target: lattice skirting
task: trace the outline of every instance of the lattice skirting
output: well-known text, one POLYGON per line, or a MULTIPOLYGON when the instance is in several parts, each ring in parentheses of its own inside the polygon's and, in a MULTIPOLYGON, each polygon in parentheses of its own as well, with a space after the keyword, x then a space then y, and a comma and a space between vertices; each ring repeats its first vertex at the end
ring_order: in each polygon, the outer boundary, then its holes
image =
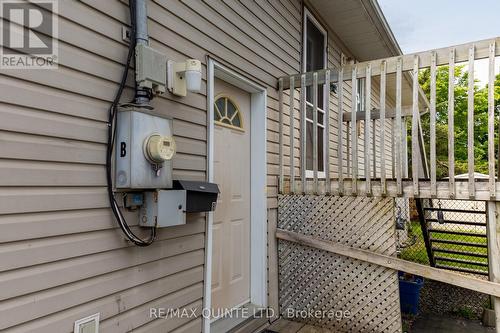
MULTIPOLYGON (((298 321, 327 328, 337 332, 402 332, 397 272, 393 270, 319 250, 280 240, 278 245, 279 257, 279 292, 280 310, 283 316, 298 321)), ((279 206, 278 226, 283 229, 387 255, 396 255, 396 242, 394 220, 394 203, 392 198, 343 197, 335 196, 281 195, 278 200, 279 206)))

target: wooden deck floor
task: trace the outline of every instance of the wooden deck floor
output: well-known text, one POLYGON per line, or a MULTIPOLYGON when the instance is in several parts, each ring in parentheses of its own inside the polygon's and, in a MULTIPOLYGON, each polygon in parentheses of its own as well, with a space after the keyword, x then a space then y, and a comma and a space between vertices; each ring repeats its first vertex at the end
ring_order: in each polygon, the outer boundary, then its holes
POLYGON ((279 320, 275 322, 263 332, 282 333, 336 333, 330 330, 301 323, 283 319, 279 319, 279 320))

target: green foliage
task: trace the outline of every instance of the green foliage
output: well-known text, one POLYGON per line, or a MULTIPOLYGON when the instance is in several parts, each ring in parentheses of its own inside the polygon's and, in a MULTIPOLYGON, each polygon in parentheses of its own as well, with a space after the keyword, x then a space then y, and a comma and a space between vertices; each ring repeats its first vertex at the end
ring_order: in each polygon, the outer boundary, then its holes
MULTIPOLYGON (((468 72, 464 66, 455 66, 455 96, 454 100, 455 106, 454 114, 455 158, 455 174, 467 173, 467 120, 468 98, 468 72)), ((448 92, 449 70, 448 66, 442 66, 437 68, 436 87, 436 143, 437 175, 438 179, 448 177, 448 92)), ((488 174, 488 87, 479 88, 476 83, 474 90, 474 139, 475 171, 488 174)), ((420 71, 419 82, 428 99, 430 99, 430 69, 420 71)), ((430 130, 429 119, 429 114, 424 114, 422 118, 422 127, 427 155, 429 155, 430 130)), ((500 99, 500 74, 495 79, 495 105, 499 105, 500 99)), ((495 129, 498 129, 498 120, 495 116, 495 129)))
POLYGON ((477 315, 473 312, 475 311, 469 307, 465 306, 464 306, 453 310, 452 313, 453 314, 458 317, 466 319, 471 320, 477 319, 477 315))

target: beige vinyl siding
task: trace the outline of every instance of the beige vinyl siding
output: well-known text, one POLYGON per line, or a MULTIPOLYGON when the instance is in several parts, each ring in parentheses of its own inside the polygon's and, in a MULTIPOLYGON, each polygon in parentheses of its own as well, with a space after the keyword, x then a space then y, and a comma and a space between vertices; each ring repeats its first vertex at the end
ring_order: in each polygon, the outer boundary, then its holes
MULTIPOLYGON (((2 71, 0 75, 0 213, 0 329, 10 332, 71 332, 75 320, 97 312, 101 312, 101 329, 105 332, 124 332, 132 330, 139 332, 200 332, 202 323, 201 318, 162 320, 153 321, 149 316, 149 307, 181 307, 201 309, 203 298, 203 271, 206 221, 203 214, 191 216, 187 225, 161 230, 157 242, 149 248, 136 248, 125 242, 109 211, 105 185, 105 152, 107 111, 120 79, 128 46, 121 39, 122 26, 128 24, 128 7, 121 1, 60 1, 59 69, 48 71, 2 71)), ((285 10, 281 3, 244 1, 149 1, 151 45, 176 61, 195 57, 203 62, 202 93, 180 98, 168 94, 153 101, 157 112, 173 117, 178 153, 174 162, 174 178, 201 179, 206 178, 206 56, 210 55, 269 88, 269 119, 276 119, 277 106, 276 77, 298 71, 300 58, 300 20, 296 21, 291 33, 286 32, 294 23, 290 14, 275 21, 276 11, 285 10)), ((123 101, 132 98, 133 73, 131 70, 123 101)), ((128 219, 135 231, 137 223, 134 213, 126 212, 128 219)), ((270 185, 276 185, 274 170, 270 185)), ((301 8, 287 1, 287 7, 301 8)))
MULTIPOLYGON (((149 316, 150 307, 202 309, 206 218, 201 214, 190 216, 187 225, 160 230, 157 243, 147 248, 136 248, 125 241, 108 208, 105 174, 105 158, 108 109, 118 86, 127 52, 127 44, 122 41, 122 26, 129 23, 127 2, 117 0, 65 0, 59 2, 59 70, 0 71, 0 330, 7 332, 71 332, 75 320, 100 311, 102 332, 201 332, 202 318, 177 318, 153 321, 149 316)), ((302 2, 298 0, 205 0, 149 0, 150 44, 176 62, 193 57, 202 61, 202 92, 182 98, 167 94, 153 100, 156 112, 173 118, 173 127, 178 149, 174 162, 174 179, 206 179, 207 130, 206 61, 208 55, 267 88, 267 152, 269 275, 269 304, 277 307, 277 271, 275 230, 277 214, 278 136, 278 106, 277 77, 300 71, 302 35, 302 2)), ((341 52, 350 54, 329 31, 330 66, 338 66, 341 52)), ((122 101, 129 101, 133 95, 133 73, 131 70, 122 101)), ((126 212, 129 223, 138 232, 136 213, 126 212)), ((331 134, 332 166, 337 139, 334 129, 331 134)), ((298 117, 295 122, 298 148, 299 128, 298 117)), ((336 126, 336 115, 332 113, 331 123, 336 126)), ((290 154, 285 137, 285 153, 290 154)), ((335 107, 336 100, 331 98, 331 107, 335 107)))

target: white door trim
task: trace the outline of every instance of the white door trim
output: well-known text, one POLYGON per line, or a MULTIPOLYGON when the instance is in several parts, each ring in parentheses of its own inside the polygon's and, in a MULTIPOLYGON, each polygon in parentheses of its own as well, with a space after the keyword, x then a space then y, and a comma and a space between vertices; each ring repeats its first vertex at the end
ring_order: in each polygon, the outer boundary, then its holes
MULTIPOLYGON (((251 244, 250 273, 250 302, 259 307, 267 307, 267 209, 266 178, 267 174, 266 159, 266 128, 267 92, 265 88, 249 80, 241 75, 212 59, 208 58, 207 75, 208 145, 207 171, 208 175, 208 181, 212 182, 214 175, 214 86, 216 77, 250 93, 251 99, 250 115, 251 143, 250 153, 251 169, 250 209, 251 215, 250 240, 251 244)), ((206 231, 206 242, 204 288, 204 309, 211 309, 212 239, 212 233, 213 213, 209 213, 206 231)), ((203 317, 203 332, 210 333, 210 318, 203 317)))

